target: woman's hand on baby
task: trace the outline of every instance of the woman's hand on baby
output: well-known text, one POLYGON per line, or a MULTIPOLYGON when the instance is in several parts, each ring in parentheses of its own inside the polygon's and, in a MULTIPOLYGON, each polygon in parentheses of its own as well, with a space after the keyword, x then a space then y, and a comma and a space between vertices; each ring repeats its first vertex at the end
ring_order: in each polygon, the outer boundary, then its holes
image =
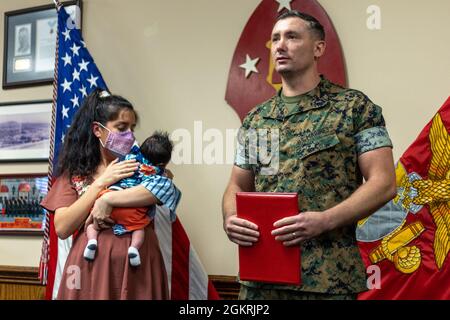
POLYGON ((139 163, 135 159, 118 162, 118 159, 113 160, 105 170, 95 181, 101 188, 106 188, 111 185, 124 178, 131 177, 134 173, 139 167, 139 163))
MULTIPOLYGON (((99 221, 95 220, 92 214, 90 214, 85 222, 84 227, 84 232, 86 232, 89 225, 93 224, 95 229, 98 231, 100 231, 103 229, 111 228, 114 224, 115 223, 105 222, 100 223, 99 221)), ((110 220, 113 221, 110 218, 108 221, 110 220)))
POLYGON ((93 222, 95 230, 99 230, 111 228, 116 222, 110 218, 111 212, 113 208, 108 202, 103 199, 105 195, 96 200, 92 209, 91 213, 86 222, 86 226, 93 222))

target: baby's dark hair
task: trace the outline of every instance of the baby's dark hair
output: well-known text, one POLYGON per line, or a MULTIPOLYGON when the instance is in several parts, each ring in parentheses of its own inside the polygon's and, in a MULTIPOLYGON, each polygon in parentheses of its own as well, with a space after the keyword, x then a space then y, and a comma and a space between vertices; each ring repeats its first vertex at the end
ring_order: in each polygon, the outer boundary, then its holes
POLYGON ((160 131, 155 131, 152 135, 145 140, 140 147, 142 153, 153 165, 157 165, 166 164, 170 161, 173 148, 173 144, 169 137, 169 133, 160 131))

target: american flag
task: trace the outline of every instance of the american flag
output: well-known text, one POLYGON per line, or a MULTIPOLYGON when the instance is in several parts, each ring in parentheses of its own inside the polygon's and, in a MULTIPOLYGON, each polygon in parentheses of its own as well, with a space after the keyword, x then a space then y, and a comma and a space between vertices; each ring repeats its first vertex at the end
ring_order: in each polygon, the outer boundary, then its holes
MULTIPOLYGON (((107 90, 106 84, 92 57, 88 51, 82 38, 80 30, 74 27, 74 23, 64 9, 57 2, 58 14, 58 30, 55 68, 53 113, 52 120, 52 138, 49 171, 49 182, 54 178, 53 171, 56 165, 64 136, 84 98, 93 90, 97 88, 107 90)), ((164 259, 172 299, 186 300, 191 299, 201 300, 206 299, 218 299, 218 295, 207 275, 179 220, 170 223, 168 208, 158 206, 154 225, 164 259)), ((47 213, 46 222, 40 267, 40 276, 43 283, 47 285, 46 292, 46 299, 56 298, 66 259, 72 244, 72 236, 65 240, 59 239, 56 235, 53 222, 53 215, 47 213)))
POLYGON ((74 23, 63 8, 58 15, 58 37, 57 76, 55 80, 57 84, 56 91, 56 104, 54 140, 54 150, 53 165, 55 165, 59 155, 60 147, 64 139, 65 133, 71 124, 73 116, 80 106, 84 98, 97 88, 107 90, 107 86, 92 57, 86 47, 81 35, 80 30, 76 28, 74 23))

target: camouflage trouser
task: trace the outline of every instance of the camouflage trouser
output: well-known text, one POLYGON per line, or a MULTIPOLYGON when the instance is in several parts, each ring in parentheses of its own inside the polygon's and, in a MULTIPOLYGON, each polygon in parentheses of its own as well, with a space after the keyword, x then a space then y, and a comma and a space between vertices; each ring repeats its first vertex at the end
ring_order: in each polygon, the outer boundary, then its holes
POLYGON ((350 294, 338 295, 322 293, 305 292, 289 290, 278 290, 270 289, 254 288, 241 285, 239 296, 239 300, 357 300, 357 294, 350 294))

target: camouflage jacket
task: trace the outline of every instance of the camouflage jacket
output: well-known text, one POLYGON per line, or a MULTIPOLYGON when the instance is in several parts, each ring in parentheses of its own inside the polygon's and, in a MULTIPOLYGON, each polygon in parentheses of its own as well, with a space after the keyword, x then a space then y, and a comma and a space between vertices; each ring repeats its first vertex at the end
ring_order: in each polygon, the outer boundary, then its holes
MULTIPOLYGON (((309 92, 297 97, 298 105, 288 108, 280 92, 269 100, 254 108, 244 119, 238 139, 238 147, 235 165, 255 173, 255 186, 257 192, 297 192, 299 196, 299 211, 323 211, 335 206, 347 198, 362 184, 363 180, 358 164, 358 156, 365 152, 384 147, 392 147, 380 107, 372 103, 369 98, 359 91, 343 88, 322 78, 318 86, 309 92), (266 143, 260 143, 263 136, 267 136, 266 143)), ((302 285, 298 287, 241 281, 244 285, 272 289, 289 289, 301 291, 340 294, 356 293, 367 290, 365 270, 356 241, 355 230, 357 225, 349 225, 321 235, 301 244, 301 269, 302 285)))

